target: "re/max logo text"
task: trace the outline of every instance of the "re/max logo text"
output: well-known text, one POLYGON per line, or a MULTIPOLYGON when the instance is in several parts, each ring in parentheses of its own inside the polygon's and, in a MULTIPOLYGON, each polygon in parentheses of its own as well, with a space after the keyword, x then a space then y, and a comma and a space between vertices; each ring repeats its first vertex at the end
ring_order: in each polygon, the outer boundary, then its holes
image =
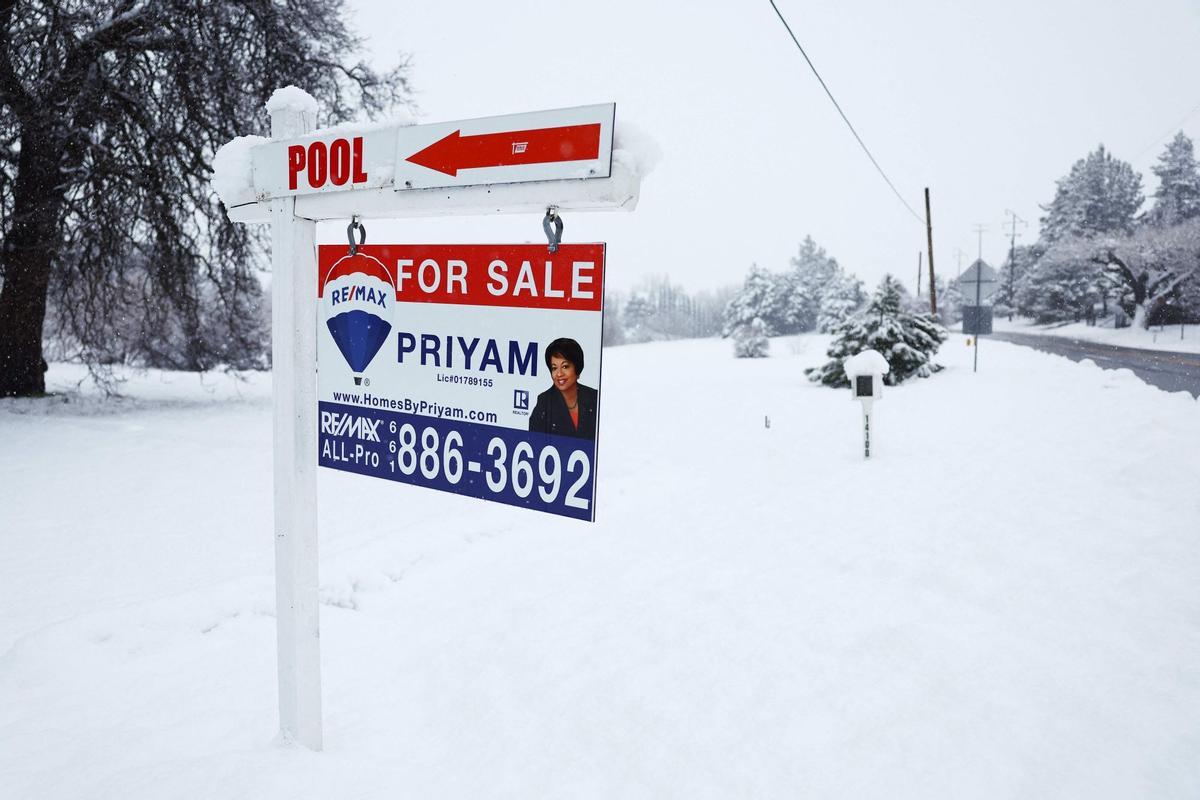
POLYGON ((321 412, 320 417, 320 427, 323 434, 345 437, 374 442, 380 442, 378 429, 383 420, 373 420, 349 413, 321 412))

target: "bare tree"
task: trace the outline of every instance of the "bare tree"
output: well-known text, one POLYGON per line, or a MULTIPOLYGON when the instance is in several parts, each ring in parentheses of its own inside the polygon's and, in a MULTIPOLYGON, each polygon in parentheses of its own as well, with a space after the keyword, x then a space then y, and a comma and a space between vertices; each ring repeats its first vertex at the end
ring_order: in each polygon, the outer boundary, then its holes
POLYGON ((54 321, 68 332, 86 361, 114 355, 102 339, 134 307, 146 322, 136 328, 152 338, 155 325, 166 325, 183 348, 179 366, 201 369, 261 349, 263 330, 252 314, 260 286, 250 268, 259 243, 251 232, 229 223, 209 186, 211 158, 217 147, 238 135, 265 131, 264 102, 274 88, 296 83, 320 99, 334 122, 356 116, 360 109, 370 116, 408 97, 405 62, 386 75, 349 60, 361 44, 347 27, 342 1, 212 0, 0 0, 0 386, 0 396, 44 393, 43 331, 50 288, 61 305, 54 321))
POLYGON ((1200 220, 1192 220, 1167 228, 1145 226, 1129 237, 1113 238, 1092 242, 1084 241, 1073 245, 1089 249, 1092 262, 1102 265, 1119 289, 1126 305, 1132 307, 1135 326, 1145 328, 1157 320, 1160 313, 1171 301, 1179 298, 1182 290, 1189 284, 1200 280, 1200 220))

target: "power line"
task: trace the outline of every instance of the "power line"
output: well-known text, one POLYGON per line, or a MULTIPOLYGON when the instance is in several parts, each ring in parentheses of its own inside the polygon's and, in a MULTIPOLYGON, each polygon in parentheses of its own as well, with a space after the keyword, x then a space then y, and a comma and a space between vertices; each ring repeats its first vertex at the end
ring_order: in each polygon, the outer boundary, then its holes
POLYGON ((921 224, 926 223, 924 219, 912 208, 887 175, 859 135, 822 78, 775 3, 775 0, 769 0, 776 13, 827 95, 859 144, 876 169, 896 196, 905 207, 921 224))
POLYGON ((1173 133, 1181 129, 1182 125, 1198 112, 1200 112, 1200 104, 1197 104, 1175 125, 1169 130, 1161 135, 1140 151, 1134 158, 1135 162, 1173 133))

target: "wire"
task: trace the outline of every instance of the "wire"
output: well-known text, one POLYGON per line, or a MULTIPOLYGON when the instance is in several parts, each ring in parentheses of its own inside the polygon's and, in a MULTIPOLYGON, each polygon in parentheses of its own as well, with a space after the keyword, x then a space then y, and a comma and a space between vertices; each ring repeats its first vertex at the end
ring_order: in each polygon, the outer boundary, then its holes
POLYGON ((863 150, 881 176, 907 210, 924 226, 926 220, 912 208, 889 178, 857 132, 817 70, 780 11, 773 0, 769 0, 773 8, 825 92, 863 150))
POLYGON ((1140 159, 1153 148, 1164 140, 1173 133, 1181 129, 1184 123, 1185 123, 1200 110, 1200 104, 1196 104, 1179 122, 1157 138, 1140 151, 1134 158, 1135 161, 1140 159))

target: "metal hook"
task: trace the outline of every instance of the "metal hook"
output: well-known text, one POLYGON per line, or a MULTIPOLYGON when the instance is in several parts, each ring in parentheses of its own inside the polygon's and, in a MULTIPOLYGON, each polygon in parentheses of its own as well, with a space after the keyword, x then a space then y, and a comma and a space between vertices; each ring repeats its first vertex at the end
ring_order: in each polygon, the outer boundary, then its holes
POLYGON ((352 256, 357 254, 358 247, 365 243, 366 239, 366 235, 365 228, 362 224, 358 215, 354 215, 351 222, 348 227, 347 232, 349 243, 349 251, 352 256), (355 237, 355 230, 357 227, 359 234, 359 240, 356 244, 355 237))
POLYGON ((553 254, 557 251, 562 238, 564 223, 555 206, 548 206, 543 222, 543 229, 549 241, 549 252, 553 254))

